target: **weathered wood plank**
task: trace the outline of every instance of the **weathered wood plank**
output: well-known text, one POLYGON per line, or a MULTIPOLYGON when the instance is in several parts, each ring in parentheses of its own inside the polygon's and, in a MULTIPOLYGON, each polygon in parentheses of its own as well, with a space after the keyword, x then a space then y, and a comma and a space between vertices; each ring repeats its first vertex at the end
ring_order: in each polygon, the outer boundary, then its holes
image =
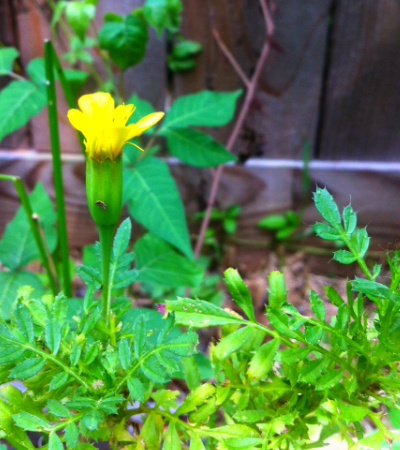
POLYGON ((336 13, 334 17, 333 44, 331 51, 330 69, 323 117, 322 132, 319 153, 321 158, 336 159, 399 160, 400 132, 398 117, 400 101, 399 81, 400 75, 400 65, 398 55, 400 36, 400 3, 396 0, 336 0, 336 13))
MULTIPOLYGON (((287 0, 275 3, 274 20, 276 27, 273 45, 262 75, 259 88, 251 108, 241 137, 235 149, 236 153, 244 156, 293 157, 301 155, 305 138, 314 141, 318 121, 320 94, 328 25, 328 15, 330 0, 303 0, 300 8, 297 0, 287 0)), ((175 76, 175 94, 179 95, 204 89, 233 90, 243 85, 217 46, 211 32, 213 21, 222 38, 249 76, 253 71, 265 37, 265 27, 258 1, 232 0, 222 0, 218 2, 199 0, 184 0, 183 33, 187 38, 198 40, 205 48, 198 60, 198 67, 189 73, 175 76)), ((223 139, 226 133, 216 135, 223 139)))

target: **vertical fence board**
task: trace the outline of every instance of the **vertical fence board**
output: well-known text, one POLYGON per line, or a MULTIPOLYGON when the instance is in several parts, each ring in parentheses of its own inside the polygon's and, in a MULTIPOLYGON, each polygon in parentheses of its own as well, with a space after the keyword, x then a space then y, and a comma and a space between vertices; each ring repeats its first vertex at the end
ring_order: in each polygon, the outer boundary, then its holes
POLYGON ((400 3, 396 0, 338 0, 334 20, 333 45, 331 52, 330 69, 323 118, 320 157, 328 159, 399 160, 400 135, 399 118, 400 92, 399 88, 400 70, 399 53, 400 31, 400 3))

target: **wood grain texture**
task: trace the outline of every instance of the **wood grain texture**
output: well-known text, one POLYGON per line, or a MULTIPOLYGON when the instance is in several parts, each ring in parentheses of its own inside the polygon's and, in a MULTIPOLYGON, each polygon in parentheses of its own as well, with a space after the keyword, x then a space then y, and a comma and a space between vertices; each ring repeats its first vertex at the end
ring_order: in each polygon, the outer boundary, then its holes
MULTIPOLYGON (((307 137, 313 142, 318 121, 321 84, 325 52, 330 0, 303 0, 300 8, 297 0, 286 0, 275 3, 274 18, 276 30, 270 55, 267 60, 257 93, 235 151, 244 159, 250 156, 285 157, 301 157, 304 141, 307 137)), ((175 77, 175 95, 202 90, 203 89, 230 90, 242 87, 242 83, 218 47, 211 33, 213 24, 218 29, 223 40, 241 65, 247 75, 251 75, 255 65, 265 37, 265 27, 258 1, 234 0, 221 0, 217 2, 200 0, 185 0, 184 4, 183 33, 188 38, 198 40, 205 48, 198 60, 199 64, 195 71, 175 77)), ((221 140, 226 139, 226 133, 216 133, 221 140)))
POLYGON ((337 0, 336 13, 334 17, 333 42, 332 41, 330 68, 323 119, 322 136, 319 153, 321 158, 329 159, 399 160, 400 133, 399 120, 400 94, 399 86, 400 72, 399 54, 400 31, 400 4, 398 0, 337 0))

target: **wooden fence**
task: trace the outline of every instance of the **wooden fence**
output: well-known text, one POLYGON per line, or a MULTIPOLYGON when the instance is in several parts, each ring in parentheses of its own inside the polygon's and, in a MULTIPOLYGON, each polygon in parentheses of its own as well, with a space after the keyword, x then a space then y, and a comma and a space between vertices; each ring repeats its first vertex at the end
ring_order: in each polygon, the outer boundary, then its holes
MULTIPOLYGON (((288 168, 266 168, 256 163, 270 159, 301 160, 305 139, 312 144, 312 158, 320 160, 400 161, 400 65, 398 56, 400 45, 400 4, 398 0, 270 0, 276 29, 270 54, 262 74, 255 98, 234 151, 243 163, 225 169, 218 197, 218 206, 225 207, 235 202, 242 206, 239 230, 240 237, 253 238, 257 235, 256 222, 268 212, 284 210, 298 205, 302 190, 301 171, 288 168)), ((168 78, 165 64, 166 44, 152 33, 147 56, 141 65, 126 72, 127 92, 136 92, 153 103, 156 108, 163 109, 171 91, 173 96, 196 92, 203 89, 232 90, 242 87, 242 83, 216 44, 211 31, 215 27, 248 76, 252 73, 265 37, 264 25, 258 0, 184 0, 182 32, 186 38, 200 41, 204 48, 195 70, 168 78)), ((348 203, 350 197, 362 223, 369 224, 369 230, 387 241, 397 236, 400 217, 396 194, 400 180, 398 172, 342 171, 332 169, 328 170, 311 170, 312 184, 326 185, 341 205, 348 203)), ((20 48, 22 68, 33 58, 43 54, 43 39, 51 37, 49 22, 51 12, 45 0, 1 0, 0 5, 0 39, 3 44, 20 48)), ((78 248, 94 240, 97 234, 86 210, 84 183, 84 168, 82 163, 64 163, 68 224, 72 247, 78 248)), ((189 214, 203 208, 206 202, 211 178, 209 171, 174 165, 173 170, 189 214)), ((37 152, 49 152, 46 110, 21 130, 4 139, 0 148, 16 155, 18 150, 33 149, 37 152)), ((0 172, 21 175, 29 189, 39 180, 43 182, 49 194, 54 195, 50 163, 16 159, 11 161, 3 158, 0 162, 0 172)), ((0 233, 17 208, 18 201, 12 185, 0 183, 0 233)), ((59 109, 62 148, 64 153, 79 153, 79 146, 66 119, 67 105, 61 99, 59 109)), ((141 4, 141 0, 99 0, 97 19, 100 23, 104 12, 128 13, 132 8, 141 4)), ((311 202, 303 221, 311 224, 317 216, 311 202)), ((229 133, 228 126, 214 135, 224 143, 229 133)), ((59 41, 58 49, 65 52, 65 43, 59 41)))

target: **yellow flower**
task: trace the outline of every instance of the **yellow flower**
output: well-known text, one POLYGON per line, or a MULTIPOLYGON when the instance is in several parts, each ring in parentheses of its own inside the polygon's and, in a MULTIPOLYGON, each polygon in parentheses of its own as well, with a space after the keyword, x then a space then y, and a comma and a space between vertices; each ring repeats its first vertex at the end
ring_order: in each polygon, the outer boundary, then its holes
POLYGON ((165 115, 161 111, 147 115, 136 123, 127 125, 127 121, 134 111, 134 105, 122 105, 115 107, 113 98, 107 93, 96 93, 83 96, 79 98, 78 103, 81 110, 75 109, 68 110, 68 119, 75 128, 83 133, 85 140, 86 151, 89 157, 101 162, 107 160, 116 161, 122 153, 123 147, 126 143, 136 145, 126 141, 142 134, 146 130, 158 122, 165 115))

